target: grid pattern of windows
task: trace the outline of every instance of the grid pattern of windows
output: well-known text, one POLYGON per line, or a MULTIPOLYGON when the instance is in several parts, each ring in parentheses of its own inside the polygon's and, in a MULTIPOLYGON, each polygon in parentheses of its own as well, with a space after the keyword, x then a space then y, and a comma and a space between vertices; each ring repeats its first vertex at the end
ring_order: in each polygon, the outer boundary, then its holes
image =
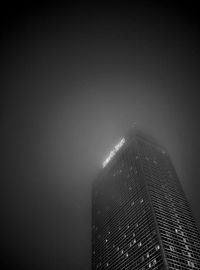
POLYGON ((126 140, 126 143, 103 170, 93 184, 92 199, 92 265, 93 269, 124 269, 128 270, 137 269, 143 270, 152 269, 200 269, 200 240, 199 233, 192 216, 191 212, 175 171, 168 155, 163 149, 145 135, 137 133, 126 140))

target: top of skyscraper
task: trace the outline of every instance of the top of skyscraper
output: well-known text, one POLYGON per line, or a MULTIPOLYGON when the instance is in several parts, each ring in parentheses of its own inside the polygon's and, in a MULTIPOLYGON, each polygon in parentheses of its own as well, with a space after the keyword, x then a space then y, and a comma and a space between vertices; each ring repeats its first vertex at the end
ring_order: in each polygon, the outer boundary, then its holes
POLYGON ((110 152, 107 156, 102 165, 103 168, 105 168, 109 162, 113 159, 115 155, 118 155, 121 149, 124 148, 130 144, 134 141, 140 140, 144 140, 147 143, 153 144, 155 146, 159 148, 161 149, 159 150, 166 152, 166 151, 159 143, 155 138, 150 135, 149 134, 144 128, 140 128, 134 121, 134 123, 125 134, 125 135, 123 138, 119 139, 119 141, 115 146, 110 152))

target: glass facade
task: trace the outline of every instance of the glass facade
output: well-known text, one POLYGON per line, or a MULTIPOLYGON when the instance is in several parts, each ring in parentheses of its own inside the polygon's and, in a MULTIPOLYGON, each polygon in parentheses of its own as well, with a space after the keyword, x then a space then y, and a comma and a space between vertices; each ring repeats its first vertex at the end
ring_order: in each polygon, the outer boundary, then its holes
POLYGON ((102 170, 97 178, 93 183, 92 194, 92 269, 120 269, 133 270, 137 269, 141 270, 154 269, 200 269, 200 236, 187 201, 170 158, 165 149, 159 145, 154 139, 139 131, 134 130, 128 134, 123 145, 106 165, 102 170))

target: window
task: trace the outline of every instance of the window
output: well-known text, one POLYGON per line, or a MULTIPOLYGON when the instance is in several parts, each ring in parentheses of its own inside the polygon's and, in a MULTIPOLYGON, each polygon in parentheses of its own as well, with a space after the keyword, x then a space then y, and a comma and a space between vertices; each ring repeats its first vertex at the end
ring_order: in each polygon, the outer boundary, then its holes
POLYGON ((188 265, 193 268, 194 267, 194 263, 190 261, 188 261, 188 265))
POLYGON ((155 249, 157 252, 160 248, 160 245, 158 245, 160 244, 156 245, 155 249))
POLYGON ((156 259, 153 259, 152 264, 153 267, 157 262, 156 259))
POLYGON ((189 252, 188 252, 188 257, 192 258, 191 257, 191 253, 189 252))

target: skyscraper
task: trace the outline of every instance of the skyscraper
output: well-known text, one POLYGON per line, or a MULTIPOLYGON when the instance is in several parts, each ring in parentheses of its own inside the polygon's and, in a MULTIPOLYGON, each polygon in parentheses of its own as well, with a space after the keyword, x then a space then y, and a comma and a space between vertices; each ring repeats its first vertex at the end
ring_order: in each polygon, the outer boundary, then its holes
POLYGON ((104 162, 103 167, 97 178, 93 183, 92 194, 92 269, 124 269, 128 270, 167 269, 171 269, 175 270, 182 269, 200 269, 200 236, 189 206, 173 165, 166 150, 161 146, 151 137, 136 129, 132 129, 126 137, 122 138, 112 151, 104 162))

